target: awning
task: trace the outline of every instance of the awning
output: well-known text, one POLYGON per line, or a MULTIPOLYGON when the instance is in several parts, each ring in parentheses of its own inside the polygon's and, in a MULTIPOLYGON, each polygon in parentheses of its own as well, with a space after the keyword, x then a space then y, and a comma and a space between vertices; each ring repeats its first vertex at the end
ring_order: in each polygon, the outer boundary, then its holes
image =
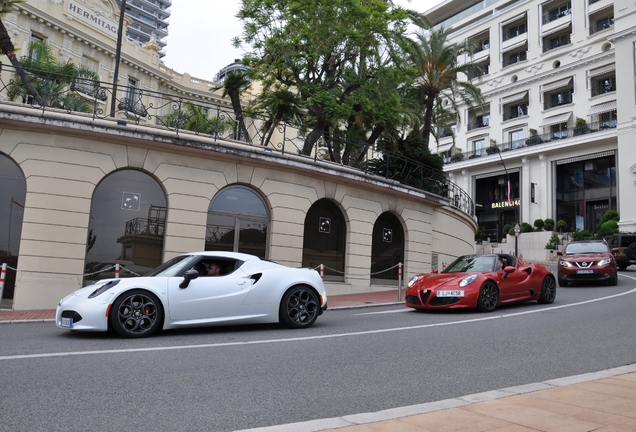
POLYGON ((541 92, 543 93, 557 89, 567 86, 571 82, 572 78, 573 77, 569 77, 552 83, 541 86, 541 92))
POLYGON ((615 71, 615 63, 610 63, 612 64, 607 65, 588 71, 588 76, 589 78, 605 74, 610 72, 615 71))
POLYGON ((609 102, 600 104, 592 106, 587 116, 591 116, 604 113, 615 111, 617 108, 617 101, 611 101, 609 102))
POLYGON ((549 30, 543 31, 541 34, 542 37, 555 33, 561 30, 565 29, 571 25, 571 21, 568 21, 568 22, 561 25, 555 27, 549 30))
POLYGON ((450 142, 442 144, 439 144, 436 148, 437 154, 445 152, 451 149, 454 143, 453 144, 452 139, 450 142))
POLYGON ((550 117, 544 119, 539 126, 540 127, 552 126, 553 125, 568 122, 572 114, 572 112, 567 112, 569 113, 566 113, 550 117))
POLYGON ((526 37, 514 44, 507 46, 503 46, 501 49, 501 53, 505 53, 523 46, 527 44, 527 37, 526 37))
POLYGON ((512 23, 525 17, 526 16, 526 12, 524 12, 511 18, 505 21, 500 23, 500 27, 502 27, 512 23))
POLYGON ((504 105, 524 99, 528 94, 528 93, 527 89, 526 91, 502 98, 500 104, 504 105))

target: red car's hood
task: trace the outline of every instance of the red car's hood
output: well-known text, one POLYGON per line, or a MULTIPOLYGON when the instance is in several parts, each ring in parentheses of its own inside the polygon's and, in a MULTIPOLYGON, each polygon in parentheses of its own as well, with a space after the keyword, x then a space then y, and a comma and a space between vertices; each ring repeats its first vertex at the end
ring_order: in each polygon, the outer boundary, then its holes
POLYGON ((596 259, 601 259, 605 257, 609 258, 607 257, 611 256, 607 253, 588 253, 586 254, 585 254, 563 255, 562 258, 569 260, 577 260, 581 259, 585 260, 596 259))
POLYGON ((422 278, 418 280, 417 287, 422 288, 435 289, 441 286, 446 286, 454 284, 459 284, 460 281, 468 276, 473 273, 461 272, 456 272, 454 273, 446 273, 432 274, 426 275, 422 278))

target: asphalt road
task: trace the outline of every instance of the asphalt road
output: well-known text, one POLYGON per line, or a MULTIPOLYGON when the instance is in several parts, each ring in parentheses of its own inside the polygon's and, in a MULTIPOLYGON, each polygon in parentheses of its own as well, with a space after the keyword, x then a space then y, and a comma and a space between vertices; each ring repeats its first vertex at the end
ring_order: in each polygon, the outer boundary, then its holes
POLYGON ((52 323, 0 325, 0 431, 168 430, 173 431, 198 430, 229 431, 368 412, 462 396, 490 390, 590 372, 636 363, 636 343, 633 330, 636 326, 636 269, 622 273, 617 287, 577 286, 558 289, 554 305, 541 305, 535 302, 498 308, 494 313, 462 312, 416 312, 399 306, 327 311, 310 330, 291 330, 278 326, 248 326, 164 332, 154 337, 141 340, 126 340, 110 334, 74 334, 56 329, 52 323))

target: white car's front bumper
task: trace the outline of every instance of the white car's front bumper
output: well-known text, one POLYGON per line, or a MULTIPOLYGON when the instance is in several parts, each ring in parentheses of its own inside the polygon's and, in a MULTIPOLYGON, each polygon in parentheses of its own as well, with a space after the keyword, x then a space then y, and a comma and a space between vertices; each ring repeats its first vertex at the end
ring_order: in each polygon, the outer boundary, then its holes
POLYGON ((56 312, 56 326, 61 329, 79 331, 108 331, 108 318, 106 315, 113 296, 109 293, 105 293, 97 297, 92 299, 72 293, 59 302, 56 312))

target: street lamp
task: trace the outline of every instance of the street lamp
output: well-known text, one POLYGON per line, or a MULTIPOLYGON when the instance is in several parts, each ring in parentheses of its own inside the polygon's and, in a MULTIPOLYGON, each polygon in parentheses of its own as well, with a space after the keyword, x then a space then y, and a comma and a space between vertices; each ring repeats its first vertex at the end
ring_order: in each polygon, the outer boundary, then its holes
POLYGON ((124 18, 126 7, 126 0, 121 0, 120 14, 119 21, 119 25, 117 35, 115 61, 114 74, 112 92, 111 109, 110 116, 115 117, 117 87, 119 71, 119 66, 121 54, 122 36, 123 29, 124 23, 124 18))

